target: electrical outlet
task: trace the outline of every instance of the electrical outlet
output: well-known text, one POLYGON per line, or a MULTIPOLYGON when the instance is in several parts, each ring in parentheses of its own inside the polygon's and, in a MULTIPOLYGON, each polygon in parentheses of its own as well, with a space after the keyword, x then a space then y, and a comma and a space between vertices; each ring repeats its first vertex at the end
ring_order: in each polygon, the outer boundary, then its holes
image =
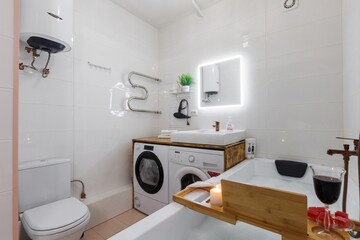
POLYGON ((198 116, 198 110, 191 110, 191 116, 198 116))
POLYGON ((280 0, 281 8, 283 12, 287 12, 295 9, 299 7, 299 0, 280 0))

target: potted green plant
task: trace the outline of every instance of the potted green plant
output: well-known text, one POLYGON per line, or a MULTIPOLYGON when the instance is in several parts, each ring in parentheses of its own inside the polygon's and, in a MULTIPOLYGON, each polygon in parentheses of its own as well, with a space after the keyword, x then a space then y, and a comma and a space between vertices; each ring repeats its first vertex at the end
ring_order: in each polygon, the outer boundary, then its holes
POLYGON ((178 83, 180 84, 182 88, 182 92, 189 92, 190 90, 190 86, 193 82, 193 76, 190 74, 183 74, 177 78, 179 78, 179 79, 178 83))

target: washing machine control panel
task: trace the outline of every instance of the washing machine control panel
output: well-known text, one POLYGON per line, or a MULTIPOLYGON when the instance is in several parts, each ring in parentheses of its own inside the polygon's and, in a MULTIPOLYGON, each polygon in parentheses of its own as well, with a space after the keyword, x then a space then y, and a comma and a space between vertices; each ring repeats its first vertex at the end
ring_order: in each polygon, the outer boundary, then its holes
POLYGON ((211 169, 215 169, 223 171, 224 167, 224 152, 222 151, 202 149, 191 148, 175 147, 170 147, 169 152, 169 161, 174 163, 201 168, 211 169))

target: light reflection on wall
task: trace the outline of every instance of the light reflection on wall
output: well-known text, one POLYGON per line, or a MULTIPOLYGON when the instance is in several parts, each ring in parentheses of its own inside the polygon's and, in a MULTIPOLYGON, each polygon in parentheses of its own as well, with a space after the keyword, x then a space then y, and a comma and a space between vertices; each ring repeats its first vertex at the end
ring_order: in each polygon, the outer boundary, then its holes
POLYGON ((118 82, 110 89, 109 90, 109 97, 110 95, 109 104, 109 109, 111 114, 117 117, 122 117, 127 114, 126 104, 121 110, 120 98, 121 100, 121 92, 125 92, 125 96, 127 99, 130 95, 130 89, 120 82, 118 82), (114 100, 116 99, 117 101, 114 100))

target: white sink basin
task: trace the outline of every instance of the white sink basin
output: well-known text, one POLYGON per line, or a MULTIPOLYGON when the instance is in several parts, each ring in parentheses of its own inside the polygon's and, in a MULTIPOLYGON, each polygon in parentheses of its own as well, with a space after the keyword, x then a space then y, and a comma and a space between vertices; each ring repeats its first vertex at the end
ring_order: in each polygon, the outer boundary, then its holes
POLYGON ((231 131, 221 130, 218 132, 215 131, 215 129, 199 129, 201 130, 180 131, 171 133, 171 140, 172 142, 195 143, 200 144, 221 145, 225 145, 237 142, 241 140, 245 139, 245 130, 235 130, 231 131))

